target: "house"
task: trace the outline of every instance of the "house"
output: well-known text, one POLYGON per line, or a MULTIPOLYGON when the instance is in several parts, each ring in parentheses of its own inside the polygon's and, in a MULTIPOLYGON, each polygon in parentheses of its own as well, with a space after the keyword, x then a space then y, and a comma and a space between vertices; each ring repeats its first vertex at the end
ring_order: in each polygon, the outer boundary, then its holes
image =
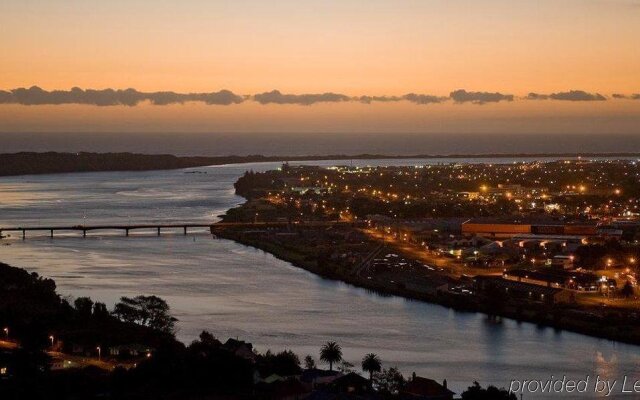
POLYGON ((371 385, 369 380, 356 373, 352 372, 345 375, 341 376, 337 378, 332 382, 330 386, 333 392, 344 393, 361 395, 371 392, 371 385))
POLYGON ((561 255, 555 255, 551 261, 551 266, 553 267, 565 269, 571 269, 573 268, 574 258, 573 256, 561 255))
POLYGON ((302 382, 308 384, 313 390, 317 387, 329 384, 342 375, 342 373, 338 371, 330 371, 313 368, 311 369, 304 370, 300 378, 302 382))
POLYGON ((121 345, 113 346, 109 348, 109 355, 116 357, 134 357, 132 358, 143 356, 148 357, 154 351, 151 347, 139 344, 127 344, 125 345, 121 345))
POLYGON ((384 398, 380 395, 372 390, 370 381, 356 373, 351 372, 345 375, 341 375, 337 377, 329 384, 321 387, 310 394, 305 400, 376 400, 384 398))
POLYGON ((446 380, 444 380, 442 385, 431 379, 415 376, 405 386, 400 393, 400 397, 404 399, 429 400, 452 400, 455 393, 448 389, 446 380))
POLYGON ((256 390, 259 395, 259 398, 274 400, 298 400, 304 398, 308 395, 309 391, 308 387, 298 380, 296 379, 288 379, 284 380, 276 380, 271 383, 262 382, 256 385, 256 390))

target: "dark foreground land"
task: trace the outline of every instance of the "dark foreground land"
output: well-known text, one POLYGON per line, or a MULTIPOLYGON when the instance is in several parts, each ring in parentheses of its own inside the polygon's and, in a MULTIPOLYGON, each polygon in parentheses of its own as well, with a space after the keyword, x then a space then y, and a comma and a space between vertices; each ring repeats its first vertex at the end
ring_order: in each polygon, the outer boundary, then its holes
MULTIPOLYGON (((210 157, 201 156, 181 157, 165 154, 150 155, 146 154, 122 153, 92 153, 88 152, 74 153, 65 153, 49 152, 45 153, 23 152, 24 153, 0 154, 0 176, 11 176, 20 175, 83 172, 116 171, 139 171, 187 168, 205 166, 257 162, 327 160, 382 159, 447 158, 463 159, 468 158, 533 157, 537 158, 552 157, 575 157, 576 154, 474 154, 429 155, 425 154, 408 156, 371 154, 349 155, 341 155, 279 156, 250 155, 242 156, 234 155, 210 157)), ((632 157, 640 155, 636 153, 589 153, 581 155, 587 157, 632 157)))
MULTIPOLYGON (((302 360, 292 351, 258 353, 249 343, 234 339, 222 342, 204 330, 197 340, 186 346, 174 338, 174 322, 166 302, 154 296, 123 297, 110 312, 104 304, 82 297, 72 301, 59 295, 52 280, 0 263, 0 321, 2 328, 0 343, 0 398, 4 400, 99 399, 401 399, 424 398, 425 393, 435 395, 437 399, 452 399, 454 393, 446 388, 446 380, 441 383, 414 375, 406 379, 396 368, 383 366, 383 361, 373 353, 365 355, 357 367, 343 360, 340 345, 334 342, 327 342, 320 348, 319 357, 308 355, 302 360), (319 368, 316 363, 329 364, 329 370, 319 368), (366 376, 354 372, 361 366, 366 376)), ((465 400, 515 400, 516 396, 491 386, 486 389, 475 383, 461 395, 465 400)))

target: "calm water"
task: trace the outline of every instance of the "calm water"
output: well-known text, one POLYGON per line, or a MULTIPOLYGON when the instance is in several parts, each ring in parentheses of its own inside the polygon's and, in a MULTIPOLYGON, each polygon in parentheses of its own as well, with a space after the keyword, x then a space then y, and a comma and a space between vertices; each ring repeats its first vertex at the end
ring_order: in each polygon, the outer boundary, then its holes
MULTIPOLYGON (((253 342, 259 350, 291 348, 302 356, 309 353, 317 357, 318 347, 327 340, 337 340, 343 347, 347 360, 357 365, 364 354, 373 351, 379 354, 387 366, 397 365, 407 376, 413 372, 439 380, 448 379, 449 385, 458 393, 476 379, 483 384, 507 385, 510 379, 548 379, 550 375, 583 378, 587 375, 620 379, 626 374, 640 379, 640 348, 510 321, 499 324, 490 323, 483 315, 458 313, 439 306, 380 296, 337 282, 324 280, 260 251, 225 240, 217 240, 202 232, 187 236, 168 232, 159 238, 149 231, 126 238, 115 232, 111 234, 91 234, 86 239, 70 234, 51 239, 33 234, 24 242, 15 238, 5 240, 0 248, 0 260, 54 278, 64 295, 87 296, 112 304, 123 295, 155 294, 167 299, 180 322, 178 337, 185 342, 192 341, 203 328, 222 338, 237 337, 253 342)), ((227 209, 243 201, 233 193, 232 184, 246 169, 261 170, 274 168, 278 164, 247 164, 193 169, 207 174, 193 174, 177 171, 94 173, 0 178, 0 225, 93 224, 105 222, 212 221, 227 209)), ((413 165, 426 162, 414 160, 393 160, 386 163, 413 165)), ((545 397, 525 395, 524 399, 545 397)))

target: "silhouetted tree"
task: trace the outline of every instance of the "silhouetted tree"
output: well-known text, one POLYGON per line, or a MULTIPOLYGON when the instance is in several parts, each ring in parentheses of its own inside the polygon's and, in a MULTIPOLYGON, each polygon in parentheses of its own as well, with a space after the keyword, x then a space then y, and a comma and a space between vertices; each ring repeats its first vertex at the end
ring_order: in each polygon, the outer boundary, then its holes
POLYGON ((258 369, 263 376, 267 375, 276 374, 284 376, 298 375, 301 371, 299 358, 292 350, 285 350, 276 354, 275 354, 268 350, 264 355, 259 358, 259 364, 258 369))
POLYGON ((93 308, 94 302, 88 297, 77 297, 74 302, 74 308, 76 309, 78 316, 82 319, 89 319, 92 315, 93 308))
POLYGON ((333 341, 329 341, 322 346, 320 352, 320 360, 329 364, 331 372, 333 369, 333 364, 338 362, 342 360, 342 351, 340 345, 333 341))
POLYGON ((380 358, 374 353, 370 353, 365 355, 361 362, 362 370, 369 373, 370 379, 373 380, 373 374, 381 371, 382 365, 380 358))
POLYGON ((149 327, 156 330, 166 333, 173 333, 177 319, 173 318, 170 314, 168 304, 161 297, 153 296, 137 296, 133 298, 121 297, 120 302, 115 305, 113 313, 116 317, 126 322, 130 322, 149 327))
POLYGON ((315 361, 311 355, 307 355, 304 360, 305 369, 314 369, 316 366, 315 361))
POLYGON ((380 372, 373 375, 373 384, 381 394, 390 395, 395 395, 404 387, 405 381, 403 376, 396 367, 393 367, 388 369, 384 369, 380 372))
POLYGON ((474 384, 461 394, 462 400, 517 400, 517 396, 513 393, 509 393, 506 389, 499 389, 494 386, 490 386, 485 389, 480 386, 478 382, 474 382, 474 384))
POLYGON ((355 371, 352 369, 354 368, 354 364, 351 363, 343 360, 338 368, 338 370, 344 374, 347 374, 355 371))
POLYGON ((103 319, 109 316, 109 313, 105 304, 100 302, 96 302, 93 306, 93 315, 94 317, 99 319, 103 319))
POLYGON ((209 332, 205 330, 204 330, 200 333, 199 338, 201 343, 202 342, 203 344, 211 346, 212 345, 218 347, 221 343, 214 335, 209 332))

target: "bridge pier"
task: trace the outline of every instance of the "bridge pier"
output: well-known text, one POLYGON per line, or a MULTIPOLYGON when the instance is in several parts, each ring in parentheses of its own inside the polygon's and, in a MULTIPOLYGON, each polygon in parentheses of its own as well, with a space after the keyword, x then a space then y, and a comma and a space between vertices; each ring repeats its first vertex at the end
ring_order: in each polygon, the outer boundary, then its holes
POLYGON ((130 236, 129 235, 129 228, 125 228, 126 233, 126 237, 130 236))
POLYGON ((23 229, 22 232, 22 240, 25 240, 26 238, 26 230, 23 229))
POLYGON ((83 237, 87 238, 86 237, 87 233, 87 230, 85 229, 83 229, 83 237))
POLYGON ((50 237, 53 238, 54 236, 54 231, 52 228, 50 231, 50 237))
POLYGON ((184 226, 184 235, 187 235, 187 226, 184 226))
POLYGON ((161 236, 161 227, 157 227, 157 236, 161 236))

